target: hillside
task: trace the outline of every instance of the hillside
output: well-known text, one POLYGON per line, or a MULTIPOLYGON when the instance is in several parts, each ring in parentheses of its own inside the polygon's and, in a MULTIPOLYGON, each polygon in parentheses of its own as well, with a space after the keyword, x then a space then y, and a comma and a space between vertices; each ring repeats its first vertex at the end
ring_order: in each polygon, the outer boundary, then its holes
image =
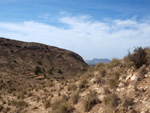
MULTIPOLYGON (((0 112, 5 113, 150 113, 150 94, 149 90, 150 80, 150 48, 139 48, 134 49, 134 53, 130 53, 122 59, 114 59, 108 64, 101 63, 97 65, 93 68, 88 67, 88 70, 85 72, 80 71, 73 76, 68 76, 64 79, 56 72, 58 75, 57 77, 46 77, 42 79, 41 78, 31 77, 30 73, 26 73, 16 72, 13 73, 13 69, 7 72, 7 65, 3 65, 2 69, 2 73, 0 75, 0 112), (22 73, 16 75, 15 73, 22 73)), ((41 63, 43 64, 43 59, 39 64, 40 68, 41 63)), ((18 62, 20 60, 15 60, 17 61, 12 63, 18 62)), ((2 62, 7 61, 0 60, 2 62)), ((34 65, 36 66, 36 61, 34 65)), ((25 71, 22 69, 23 72, 25 71)), ((42 75, 41 73, 38 74, 42 75)))
POLYGON ((82 58, 77 54, 73 52, 55 47, 41 44, 35 43, 24 42, 6 39, 4 38, 0 38, 0 71, 2 72, 6 72, 12 74, 29 74, 34 75, 34 73, 39 76, 41 76, 40 75, 49 77, 56 76, 60 76, 62 77, 74 75, 78 72, 84 71, 86 70, 88 66, 87 66, 82 58))

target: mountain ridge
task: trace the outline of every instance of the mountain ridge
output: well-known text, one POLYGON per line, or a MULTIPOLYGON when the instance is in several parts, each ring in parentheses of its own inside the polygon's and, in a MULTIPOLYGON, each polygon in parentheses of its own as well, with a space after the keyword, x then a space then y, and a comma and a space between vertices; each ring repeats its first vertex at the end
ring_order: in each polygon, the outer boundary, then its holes
POLYGON ((89 65, 97 65, 99 63, 109 63, 111 61, 107 58, 98 58, 100 59, 96 58, 91 59, 93 60, 85 60, 85 62, 89 65))

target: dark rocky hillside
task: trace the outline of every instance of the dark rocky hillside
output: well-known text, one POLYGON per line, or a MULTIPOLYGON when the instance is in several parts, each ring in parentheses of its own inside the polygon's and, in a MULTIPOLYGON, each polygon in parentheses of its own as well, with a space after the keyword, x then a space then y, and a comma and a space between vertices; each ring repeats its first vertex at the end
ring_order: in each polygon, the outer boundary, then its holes
POLYGON ((55 47, 41 44, 37 43, 33 43, 17 41, 3 38, 0 38, 0 71, 2 72, 6 72, 12 74, 29 74, 32 76, 45 76, 50 77, 55 76, 59 77, 58 76, 64 77, 67 76, 74 75, 79 72, 84 71, 86 70, 88 66, 86 64, 82 58, 77 54, 73 52, 55 47))

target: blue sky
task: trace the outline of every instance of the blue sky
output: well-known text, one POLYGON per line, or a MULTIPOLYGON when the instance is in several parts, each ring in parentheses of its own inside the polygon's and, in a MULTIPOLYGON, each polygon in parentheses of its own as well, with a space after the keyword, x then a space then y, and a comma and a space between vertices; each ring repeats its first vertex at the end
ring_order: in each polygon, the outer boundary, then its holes
POLYGON ((14 39, 31 42, 38 42, 63 48, 73 51, 81 55, 84 59, 101 58, 122 58, 126 55, 128 50, 133 50, 134 47, 141 46, 150 46, 150 11, 150 0, 81 0, 20 0, 0 0, 0 37, 4 37, 14 39))

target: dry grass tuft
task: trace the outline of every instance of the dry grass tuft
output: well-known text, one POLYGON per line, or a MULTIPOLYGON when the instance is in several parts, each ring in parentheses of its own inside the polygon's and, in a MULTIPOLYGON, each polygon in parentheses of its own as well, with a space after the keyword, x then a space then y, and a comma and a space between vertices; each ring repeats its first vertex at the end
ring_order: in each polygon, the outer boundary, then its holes
POLYGON ((50 100, 46 100, 44 103, 44 108, 46 109, 50 107, 51 107, 51 101, 50 100))
POLYGON ((75 91, 77 88, 76 84, 73 83, 69 85, 67 89, 69 90, 67 91, 75 91))
POLYGON ((62 100, 56 100, 55 103, 52 104, 52 113, 71 113, 73 110, 74 109, 68 101, 62 100))
POLYGON ((87 87, 87 83, 88 83, 87 79, 83 79, 80 83, 79 85, 79 89, 86 88, 87 87))
POLYGON ((79 92, 77 92, 74 94, 73 95, 70 99, 71 103, 73 104, 77 104, 80 97, 79 94, 79 92))
POLYGON ((101 101, 97 98, 96 94, 98 94, 94 91, 90 91, 87 95, 83 103, 83 107, 85 112, 87 112, 95 105, 101 101))

